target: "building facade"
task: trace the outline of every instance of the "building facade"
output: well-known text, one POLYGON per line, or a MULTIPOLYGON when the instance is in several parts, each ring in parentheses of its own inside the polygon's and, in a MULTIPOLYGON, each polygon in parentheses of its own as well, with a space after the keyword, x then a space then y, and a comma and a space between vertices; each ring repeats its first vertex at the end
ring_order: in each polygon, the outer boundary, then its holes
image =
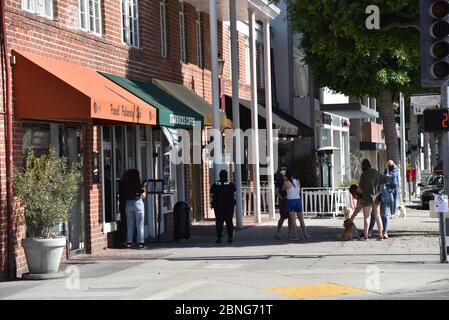
MULTIPOLYGON (((194 216, 201 220, 209 206, 210 171, 207 166, 174 165, 170 158, 177 138, 176 129, 192 130, 198 121, 204 129, 211 125, 206 118, 211 118, 214 93, 211 68, 215 58, 211 59, 209 8, 202 7, 201 1, 153 0, 149 1, 127 0, 114 1, 110 0, 81 1, 71 0, 44 1, 28 0, 5 0, 6 39, 10 66, 10 93, 13 116, 13 161, 15 166, 22 167, 28 146, 43 154, 52 145, 72 162, 82 162, 84 181, 70 223, 60 225, 60 232, 68 236, 67 257, 82 252, 94 254, 119 243, 121 222, 118 181, 126 169, 135 168, 139 170, 143 179, 163 179, 166 193, 162 197, 160 206, 150 197, 146 200, 145 231, 148 238, 156 237, 158 224, 163 232, 172 230, 172 210, 175 202, 182 200, 192 206, 194 216), (190 99, 200 99, 211 110, 201 113, 192 103, 162 85, 163 81, 187 88, 190 99)), ((6 116, 3 112, 0 117, 0 193, 2 206, 0 210, 0 273, 3 277, 12 273, 18 277, 27 270, 21 241, 25 236, 25 226, 8 223, 6 188, 6 116)), ((232 83, 230 63, 230 31, 226 16, 218 15, 217 42, 218 52, 225 62, 222 75, 222 94, 231 96, 237 85, 240 99, 252 100, 250 63, 255 67, 255 59, 248 59, 248 36, 241 32, 237 33, 239 82, 232 83)), ((2 97, 9 93, 2 78, 2 97)), ((2 103, 3 111, 8 106, 2 103)))

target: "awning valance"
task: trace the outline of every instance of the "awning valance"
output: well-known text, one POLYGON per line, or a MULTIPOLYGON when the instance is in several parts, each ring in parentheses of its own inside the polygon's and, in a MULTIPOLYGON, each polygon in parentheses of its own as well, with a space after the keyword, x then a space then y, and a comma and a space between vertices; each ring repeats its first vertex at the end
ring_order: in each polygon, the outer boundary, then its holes
POLYGON ((152 125, 156 124, 156 109, 152 106, 91 69, 84 68, 71 64, 34 55, 13 51, 11 55, 15 56, 16 62, 13 67, 14 103, 14 112, 16 119, 75 120, 93 118, 100 122, 121 122, 152 125))
POLYGON ((321 111, 327 112, 333 114, 350 119, 378 118, 380 113, 360 103, 345 103, 343 104, 321 104, 321 111))
MULTIPOLYGON (((153 84, 157 86, 169 94, 181 101, 195 111, 200 114, 204 117, 204 126, 213 126, 213 114, 212 105, 210 104, 192 90, 184 85, 163 80, 157 79, 152 79, 153 84)), ((226 116, 225 112, 220 111, 220 126, 223 128, 232 128, 232 122, 226 116)))
MULTIPOLYGON (((311 128, 277 108, 272 108, 272 120, 274 128, 278 130, 279 135, 293 136, 310 137, 314 136, 314 132, 312 128, 311 128)), ((260 119, 262 117, 265 121, 266 113, 265 107, 259 104, 258 107, 258 113, 260 119)), ((251 112, 251 102, 247 100, 243 99, 239 99, 241 105, 242 105, 251 112)), ((259 128, 264 128, 267 126, 263 125, 259 128)), ((265 122, 263 120, 262 124, 265 122)))
POLYGON ((194 128, 195 124, 198 123, 201 127, 204 121, 203 116, 193 110, 182 102, 151 83, 138 81, 105 73, 100 73, 105 77, 111 80, 120 86, 141 99, 157 108, 158 112, 158 116, 157 123, 162 126, 190 129, 194 128))

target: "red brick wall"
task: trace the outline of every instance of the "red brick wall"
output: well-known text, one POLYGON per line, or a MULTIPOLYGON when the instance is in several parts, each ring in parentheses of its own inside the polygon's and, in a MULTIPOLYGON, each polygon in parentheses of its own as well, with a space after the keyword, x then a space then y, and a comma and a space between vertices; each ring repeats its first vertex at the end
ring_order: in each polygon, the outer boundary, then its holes
MULTIPOLYGON (((21 0, 6 0, 6 16, 8 48, 48 57, 57 60, 61 60, 97 70, 146 81, 153 77, 180 83, 192 88, 207 101, 211 102, 210 56, 209 45, 209 19, 207 14, 202 14, 203 59, 204 70, 196 66, 196 41, 195 22, 196 18, 195 7, 185 4, 185 16, 187 35, 187 63, 180 64, 180 56, 178 13, 178 0, 168 0, 167 14, 168 28, 168 58, 161 57, 160 50, 159 0, 139 1, 140 48, 136 49, 122 43, 119 0, 102 0, 102 36, 97 36, 78 29, 78 0, 62 0, 54 1, 54 10, 55 20, 47 19, 25 11, 21 9, 21 0)), ((106 246, 107 240, 102 228, 101 190, 99 185, 91 185, 90 180, 90 157, 93 150, 99 150, 98 128, 88 123, 86 129, 87 148, 86 153, 86 195, 86 252, 96 252, 106 246)), ((6 253, 6 216, 4 207, 6 194, 5 153, 4 140, 4 119, 0 116, 0 198, 1 202, 0 211, 0 276, 6 273, 5 257, 6 253)), ((219 23, 219 49, 225 61, 230 61, 228 28, 219 23)), ((19 122, 14 122, 14 161, 21 164, 22 158, 21 127, 19 122)), ((17 231, 17 242, 16 259, 18 274, 25 270, 23 253, 19 241, 24 235, 23 225, 17 231)), ((239 35, 240 78, 243 84, 245 61, 244 35, 239 35)), ((231 83, 229 79, 229 65, 224 65, 225 93, 231 95, 231 83)), ((250 99, 249 86, 242 84, 240 88, 240 97, 250 99)), ((204 182, 209 180, 206 174, 204 182)), ((209 187, 206 183, 207 194, 209 187)))
MULTIPOLYGON (((4 136, 5 125, 4 116, 0 113, 0 280, 6 276, 7 272, 7 227, 6 204, 6 172, 5 143, 5 134, 4 136)), ((3 112, 3 98, 0 102, 1 109, 3 112)), ((0 86, 0 90, 2 90, 3 86, 0 86)), ((1 85, 1 78, 0 83, 1 85)))

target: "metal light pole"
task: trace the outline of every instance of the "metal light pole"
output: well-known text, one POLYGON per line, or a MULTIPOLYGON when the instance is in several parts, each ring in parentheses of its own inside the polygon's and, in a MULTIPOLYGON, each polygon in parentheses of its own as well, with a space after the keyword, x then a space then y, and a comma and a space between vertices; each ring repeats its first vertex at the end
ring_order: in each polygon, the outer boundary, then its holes
MULTIPOLYGON (((444 185, 444 194, 449 195, 449 131, 444 131, 442 134, 443 165, 444 185)), ((440 236, 441 238, 440 250, 441 250, 440 258, 442 263, 447 263, 447 252, 446 235, 449 230, 446 229, 449 223, 448 219, 445 219, 445 213, 439 213, 440 236)), ((448 84, 441 87, 441 106, 448 108, 449 106, 449 88, 448 84)))
POLYGON ((401 153, 401 170, 400 174, 401 180, 401 191, 402 202, 404 202, 406 198, 407 194, 406 181, 406 151, 405 144, 406 140, 405 133, 405 107, 404 96, 402 92, 400 94, 400 125, 401 153))

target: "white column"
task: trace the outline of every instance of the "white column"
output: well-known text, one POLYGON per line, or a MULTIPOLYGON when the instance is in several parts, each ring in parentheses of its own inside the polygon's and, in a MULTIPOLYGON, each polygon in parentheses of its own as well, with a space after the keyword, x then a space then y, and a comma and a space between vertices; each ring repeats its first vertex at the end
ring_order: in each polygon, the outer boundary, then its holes
POLYGON ((250 62, 251 86, 251 95, 252 125, 253 133, 252 137, 253 149, 253 155, 252 159, 254 164, 254 182, 255 190, 254 199, 255 213, 258 224, 261 222, 260 200, 261 198, 260 186, 259 149, 259 136, 258 125, 257 80, 256 57, 256 50, 255 17, 254 8, 248 8, 249 32, 250 62))
POLYGON ((237 191, 236 192, 236 222, 237 228, 243 228, 242 198, 242 182, 241 165, 242 161, 241 148, 240 126, 239 107, 239 86, 238 63, 238 35, 237 30, 236 7, 236 0, 230 0, 230 16, 231 38, 231 55, 232 77, 232 102, 233 126, 236 131, 234 146, 235 162, 235 183, 237 191))
POLYGON ((218 72, 218 46, 217 23, 217 15, 216 0, 209 0, 210 40, 211 64, 212 101, 213 114, 214 144, 214 178, 216 182, 219 178, 219 173, 221 169, 222 157, 222 153, 220 127, 220 116, 218 72))
POLYGON ((271 52, 270 23, 268 17, 264 22, 264 67, 265 89, 265 97, 266 117, 268 160, 268 187, 271 191, 269 194, 270 199, 268 200, 269 204, 269 211, 272 219, 275 219, 275 204, 274 181, 274 155, 273 140, 272 117, 272 102, 271 79, 271 52))
POLYGON ((400 94, 400 125, 401 135, 400 133, 401 139, 401 162, 400 166, 401 170, 400 169, 401 187, 402 191, 401 194, 402 198, 402 202, 406 201, 407 192, 406 171, 406 156, 405 139, 406 141, 405 132, 405 105, 404 96, 402 92, 400 94))

